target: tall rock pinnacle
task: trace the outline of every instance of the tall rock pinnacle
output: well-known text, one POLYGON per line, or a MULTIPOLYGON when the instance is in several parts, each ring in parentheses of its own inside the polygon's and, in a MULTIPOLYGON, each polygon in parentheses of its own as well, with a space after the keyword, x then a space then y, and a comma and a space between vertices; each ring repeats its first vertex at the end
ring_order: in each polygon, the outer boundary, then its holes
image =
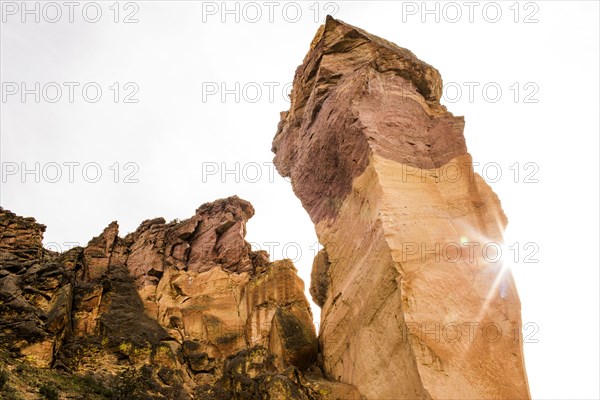
POLYGON ((481 399, 500 398, 521 399, 530 397, 520 336, 520 302, 511 274, 488 251, 499 246, 507 220, 496 195, 474 171, 463 135, 464 119, 454 116, 441 105, 442 82, 439 72, 409 51, 329 16, 325 25, 319 29, 304 60, 295 75, 289 112, 283 112, 273 144, 275 166, 282 175, 291 178, 293 188, 313 221, 324 250, 314 261, 311 290, 316 302, 322 305, 320 339, 323 366, 327 378, 354 385, 366 399, 481 399))

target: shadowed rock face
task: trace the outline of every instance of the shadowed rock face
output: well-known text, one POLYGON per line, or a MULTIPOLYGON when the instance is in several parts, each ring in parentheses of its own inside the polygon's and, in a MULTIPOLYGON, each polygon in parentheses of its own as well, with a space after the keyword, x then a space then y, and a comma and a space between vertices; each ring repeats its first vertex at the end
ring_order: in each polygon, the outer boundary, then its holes
POLYGON ((463 137, 464 118, 454 116, 439 103, 443 83, 437 70, 416 58, 410 51, 330 17, 316 35, 302 65, 296 70, 289 111, 283 113, 273 142, 274 162, 281 175, 291 178, 293 189, 315 224, 318 236, 325 249, 314 261, 311 292, 316 303, 322 306, 320 340, 324 371, 330 379, 355 385, 366 399, 432 398, 437 399, 530 398, 520 341, 515 335, 520 326, 520 303, 512 277, 498 262, 490 262, 481 248, 489 244, 502 243, 502 233, 507 222, 497 197, 474 171, 463 137))
POLYGON ((328 382, 315 364, 318 346, 309 306, 304 294, 304 285, 290 260, 270 262, 266 251, 253 252, 244 238, 246 222, 255 213, 251 204, 234 196, 202 205, 189 220, 168 222, 161 218, 144 221, 136 231, 122 238, 118 235, 118 225, 115 221, 85 247, 58 254, 44 249, 42 245, 44 226, 0 208, 0 358, 8 351, 10 362, 21 360, 33 367, 66 371, 74 377, 89 374, 106 389, 108 398, 149 399, 256 399, 302 398, 307 400, 348 398, 361 399, 352 386, 328 382))
POLYGON ((344 23, 328 18, 327 23, 319 30, 303 63, 295 72, 290 111, 283 113, 272 147, 278 172, 293 179, 294 189, 315 223, 327 217, 335 216, 343 199, 350 193, 353 179, 364 172, 369 162, 368 156, 372 152, 416 169, 441 167, 456 156, 467 154, 463 134, 464 120, 446 111, 439 103, 442 92, 442 80, 437 70, 416 58, 410 51, 344 23))

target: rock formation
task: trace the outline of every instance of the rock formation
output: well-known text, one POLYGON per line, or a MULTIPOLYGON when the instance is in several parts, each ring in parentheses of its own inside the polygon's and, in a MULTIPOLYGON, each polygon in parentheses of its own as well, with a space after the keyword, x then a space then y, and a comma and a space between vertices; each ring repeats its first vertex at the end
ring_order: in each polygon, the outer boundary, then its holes
POLYGON ((442 81, 439 72, 409 51, 328 16, 326 24, 319 29, 304 60, 295 73, 289 111, 283 113, 273 142, 274 162, 281 175, 291 178, 292 186, 313 221, 324 250, 314 261, 311 288, 314 301, 322 307, 319 341, 322 354, 322 366, 328 378, 355 386, 366 399, 522 399, 530 397, 518 332, 520 327, 520 303, 512 277, 488 252, 502 244, 502 233, 507 221, 496 195, 474 171, 463 135, 464 119, 454 116, 441 105, 442 81))
POLYGON ((320 28, 302 65, 296 70, 289 112, 283 112, 273 146, 276 167, 283 176, 291 177, 293 188, 308 212, 324 247, 314 260, 310 293, 322 309, 320 331, 317 338, 303 284, 290 260, 270 261, 266 251, 253 251, 244 239, 247 220, 255 213, 250 203, 235 197, 204 204, 188 220, 168 222, 161 218, 144 221, 136 231, 120 238, 116 221, 86 245, 58 254, 42 247, 43 225, 0 208, 0 399, 60 398, 97 399, 127 399, 276 400, 529 399, 520 335, 520 303, 511 275, 489 251, 497 250, 507 221, 497 197, 473 169, 463 136, 464 121, 439 104, 443 84, 437 70, 396 45, 329 17, 320 28))
MULTIPOLYGON (((44 227, 31 218, 23 218, 0 208, 0 357, 13 373, 10 384, 19 388, 23 399, 38 390, 17 379, 19 369, 30 368, 33 374, 47 368, 67 374, 71 380, 82 379, 83 392, 91 395, 87 387, 91 384, 99 398, 150 399, 360 399, 358 392, 351 386, 325 380, 315 364, 318 346, 309 305, 304 294, 304 285, 290 260, 270 262, 266 251, 253 252, 244 238, 246 221, 255 213, 250 203, 234 197, 202 205, 191 219, 167 223, 163 218, 147 220, 134 232, 122 238, 118 236, 118 224, 113 222, 84 248, 76 248, 62 254, 54 253, 42 247, 44 227), (23 360, 28 367, 14 363, 23 360)), ((71 396, 78 393, 71 385, 56 383, 60 390, 71 396)))

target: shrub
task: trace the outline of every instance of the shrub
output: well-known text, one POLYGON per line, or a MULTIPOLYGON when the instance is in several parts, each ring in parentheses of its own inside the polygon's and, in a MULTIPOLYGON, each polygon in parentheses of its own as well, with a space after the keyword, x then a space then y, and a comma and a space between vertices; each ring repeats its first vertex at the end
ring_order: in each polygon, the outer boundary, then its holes
POLYGON ((8 373, 5 371, 4 370, 0 370, 0 390, 2 390, 5 388, 6 384, 8 381, 8 373))
POLYGON ((40 387, 39 392, 39 393, 43 399, 48 400, 59 400, 59 391, 53 386, 49 384, 45 384, 40 387))
POLYGON ((113 399, 118 400, 140 400, 144 399, 145 392, 144 384, 138 371, 133 368, 131 368, 122 372, 118 377, 118 382, 113 392, 113 399))
POLYGON ((114 397, 111 389, 105 386, 101 381, 96 379, 91 375, 88 374, 80 379, 79 385, 85 388, 89 393, 86 394, 96 394, 101 396, 105 398, 111 399, 114 397))

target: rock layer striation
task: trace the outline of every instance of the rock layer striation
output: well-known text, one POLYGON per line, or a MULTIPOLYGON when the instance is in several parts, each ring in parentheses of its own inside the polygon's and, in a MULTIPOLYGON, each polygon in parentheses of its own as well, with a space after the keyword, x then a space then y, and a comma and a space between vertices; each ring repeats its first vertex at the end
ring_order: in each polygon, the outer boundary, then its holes
POLYGON ((530 398, 520 337, 520 301, 510 273, 489 251, 499 248, 507 221, 497 197, 473 168, 463 135, 464 119, 452 115, 440 102, 442 82, 439 72, 409 51, 329 16, 325 25, 319 29, 302 64, 296 69, 289 111, 283 112, 273 144, 274 162, 281 175, 291 178, 293 189, 314 222, 319 239, 325 248, 314 261, 310 294, 322 308, 319 339, 322 352, 322 366, 329 379, 354 385, 366 399, 452 399, 530 398))

